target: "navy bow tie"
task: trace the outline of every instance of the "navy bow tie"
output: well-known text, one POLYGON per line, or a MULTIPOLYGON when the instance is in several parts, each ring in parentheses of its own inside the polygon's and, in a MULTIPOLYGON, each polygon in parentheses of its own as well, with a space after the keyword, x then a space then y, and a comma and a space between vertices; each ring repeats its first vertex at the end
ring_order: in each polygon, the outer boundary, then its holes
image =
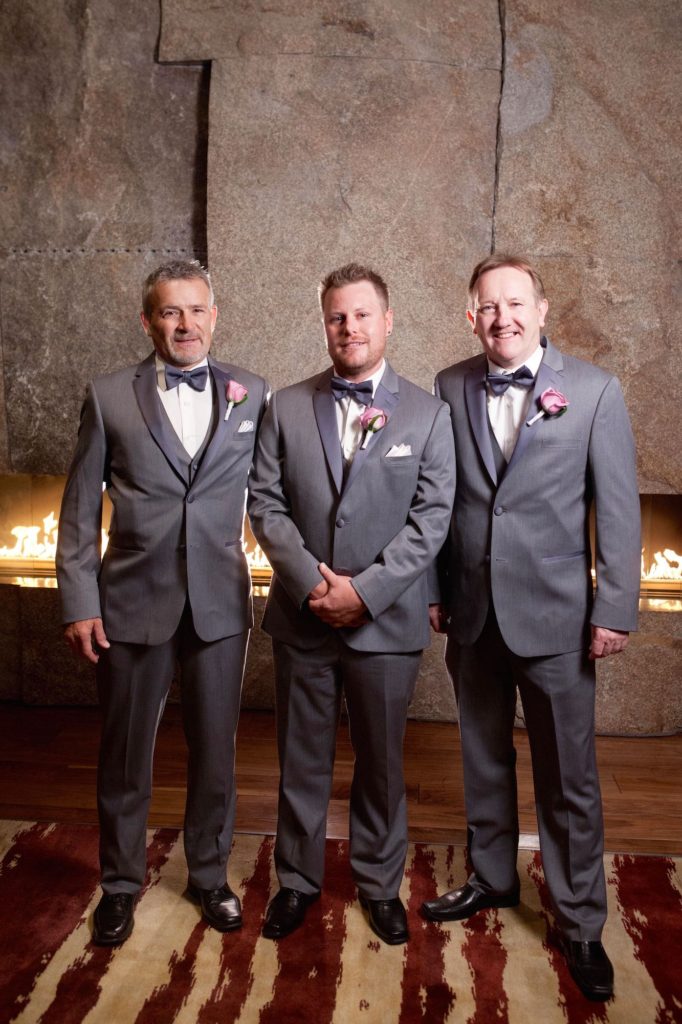
POLYGON ((196 391, 204 391, 208 378, 208 367, 204 366, 196 367, 190 370, 183 370, 170 366, 166 365, 164 371, 167 390, 171 390, 183 382, 187 384, 196 391))
POLYGON ((498 396, 504 394, 511 385, 515 385, 526 388, 530 388, 534 383, 535 379, 530 369, 525 364, 510 374, 500 374, 488 372, 487 377, 487 381, 494 395, 498 396))
POLYGON ((357 402, 367 407, 371 406, 373 395, 373 388, 372 381, 368 380, 357 384, 348 382, 334 375, 331 380, 331 387, 334 397, 337 401, 347 397, 351 397, 357 402))

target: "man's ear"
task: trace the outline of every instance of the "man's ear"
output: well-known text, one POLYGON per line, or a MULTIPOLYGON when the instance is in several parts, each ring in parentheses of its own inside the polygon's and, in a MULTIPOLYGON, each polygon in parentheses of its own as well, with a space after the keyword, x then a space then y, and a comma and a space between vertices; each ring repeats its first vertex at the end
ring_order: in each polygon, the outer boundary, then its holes
POLYGON ((148 337, 150 333, 150 327, 149 322, 143 310, 140 314, 140 319, 145 333, 148 337))
POLYGON ((466 315, 469 322, 475 334, 475 315, 471 310, 467 309, 466 315))

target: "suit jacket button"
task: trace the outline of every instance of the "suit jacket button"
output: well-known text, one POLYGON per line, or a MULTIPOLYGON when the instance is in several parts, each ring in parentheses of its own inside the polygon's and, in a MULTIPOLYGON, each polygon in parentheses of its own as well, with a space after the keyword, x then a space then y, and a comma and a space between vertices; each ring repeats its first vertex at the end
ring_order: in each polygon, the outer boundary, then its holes
POLYGON ((501 515, 505 512, 505 508, 502 506, 498 506, 494 508, 494 513, 497 517, 501 515))
POLYGON ((187 503, 192 503, 194 500, 194 496, 191 494, 187 496, 187 503))
POLYGON ((344 526, 345 524, 345 520, 341 517, 336 520, 336 526, 340 528, 344 526))

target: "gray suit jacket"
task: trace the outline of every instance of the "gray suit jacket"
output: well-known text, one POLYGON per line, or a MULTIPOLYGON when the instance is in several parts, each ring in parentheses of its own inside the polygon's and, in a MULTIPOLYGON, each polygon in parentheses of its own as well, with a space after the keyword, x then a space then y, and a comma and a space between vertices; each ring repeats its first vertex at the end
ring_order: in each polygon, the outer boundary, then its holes
POLYGON ((502 635, 509 649, 525 658, 579 650, 585 643, 590 624, 621 630, 636 629, 640 570, 639 504, 633 436, 618 379, 595 366, 562 354, 543 338, 546 350, 537 378, 528 419, 539 409, 539 394, 549 386, 563 393, 571 404, 561 417, 544 417, 531 426, 522 425, 517 444, 501 481, 497 478, 487 414, 485 374, 488 367, 483 353, 446 369, 436 377, 435 392, 450 405, 456 446, 458 487, 449 537, 439 561, 441 592, 451 616, 451 636, 461 644, 473 644, 484 626, 491 596, 502 635), (590 507, 595 504, 597 589, 594 598, 591 580, 590 507))
POLYGON ((397 374, 387 363, 372 404, 388 413, 388 421, 354 457, 345 485, 334 398, 329 387, 333 369, 276 393, 263 421, 250 488, 249 512, 253 528, 275 571, 262 627, 274 637, 304 649, 320 645, 331 630, 307 609, 306 597, 320 581, 319 562, 350 575, 372 618, 368 625, 340 631, 346 643, 358 651, 397 652, 420 650, 429 643, 425 571, 443 543, 449 522, 455 481, 452 433, 446 405, 397 374), (400 444, 410 445, 410 456, 387 457, 388 450, 400 444))
POLYGON ((56 563, 64 622, 102 616, 109 640, 155 645, 167 640, 176 631, 188 594, 198 635, 207 642, 242 632, 252 625, 249 574, 242 547, 245 492, 259 423, 266 403, 266 382, 243 369, 209 359, 218 401, 215 431, 195 469, 181 445, 158 397, 154 353, 141 363, 96 379, 90 386, 83 406, 79 435, 62 502, 56 563), (114 504, 108 546, 101 561, 100 538, 103 481, 114 504), (226 423, 226 384, 232 377, 248 389, 247 402, 233 409, 226 423), (251 421, 254 429, 238 430, 245 421, 251 421))

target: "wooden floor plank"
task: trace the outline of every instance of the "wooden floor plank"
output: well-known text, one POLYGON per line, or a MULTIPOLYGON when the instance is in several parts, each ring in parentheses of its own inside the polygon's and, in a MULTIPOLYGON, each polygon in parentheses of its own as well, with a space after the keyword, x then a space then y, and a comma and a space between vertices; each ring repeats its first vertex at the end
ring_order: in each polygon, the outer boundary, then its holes
MULTIPOLYGON (((3 740, 0 756, 0 817, 47 821, 96 822, 95 790, 100 718, 95 708, 40 708, 0 703, 0 728, 3 740)), ((679 793, 682 770, 682 735, 660 738, 599 737, 597 744, 604 802, 606 850, 682 855, 682 804, 679 793)), ((405 741, 405 770, 411 839, 418 841, 464 843, 466 830, 459 736, 456 725, 409 721, 405 741)), ((240 721, 237 750, 238 802, 236 828, 242 832, 269 833, 275 832, 278 777, 274 716, 267 712, 244 712, 240 721)), ((150 822, 152 826, 182 826, 185 797, 185 746, 179 707, 168 706, 158 732, 150 822)), ((336 765, 328 818, 329 838, 348 837, 348 800, 353 768, 353 754, 344 722, 338 732, 336 765)), ((525 846, 538 844, 528 737, 521 729, 514 734, 518 757, 519 818, 525 846)))

